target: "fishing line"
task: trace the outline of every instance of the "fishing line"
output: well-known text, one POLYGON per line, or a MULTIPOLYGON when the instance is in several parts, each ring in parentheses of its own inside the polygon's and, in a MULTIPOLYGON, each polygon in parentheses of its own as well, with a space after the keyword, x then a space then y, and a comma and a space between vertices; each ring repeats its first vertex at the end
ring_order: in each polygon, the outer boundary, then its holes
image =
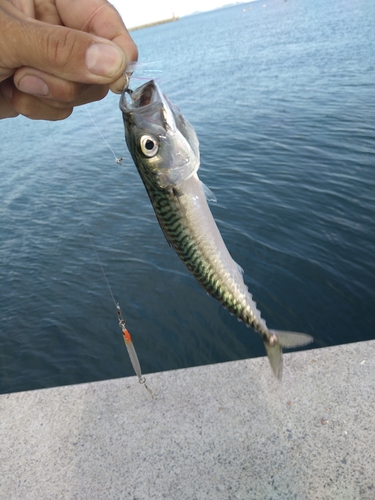
MULTIPOLYGON (((103 276, 108 288, 111 297, 116 307, 117 303, 115 299, 108 279, 103 266, 100 259, 96 248, 94 244, 93 239, 90 233, 84 220, 83 214, 80 208, 75 192, 75 190, 71 182, 66 169, 64 165, 61 163, 62 168, 64 172, 66 180, 67 180, 71 194, 72 194, 75 205, 80 217, 81 222, 84 228, 86 234, 89 240, 96 258, 98 264, 101 270, 103 276)), ((49 122, 47 122, 49 127, 56 150, 58 151, 57 143, 56 143, 52 128, 49 122)))
MULTIPOLYGON (((142 384, 154 400, 155 395, 146 383, 146 379, 142 374, 138 357, 130 334, 125 325, 125 321, 122 316, 120 305, 116 302, 110 285, 92 238, 83 219, 82 213, 79 207, 77 199, 74 195, 74 190, 73 193, 75 202, 87 235, 94 252, 113 301, 116 307, 119 325, 120 326, 127 351, 134 370, 138 378, 140 384, 142 384)), ((129 83, 134 71, 139 72, 140 67, 149 65, 147 63, 143 65, 135 61, 128 64, 123 76, 124 76, 125 82, 124 91, 128 91, 131 96, 131 91, 129 88, 129 83)), ((118 158, 114 151, 101 132, 89 110, 85 106, 85 109, 89 116, 97 131, 112 154, 117 164, 121 164, 123 157, 118 158)), ((86 23, 82 29, 85 27, 98 11, 96 11, 86 23)), ((162 63, 159 61, 155 63, 148 63, 152 66, 162 63)), ((159 70, 155 69, 152 71, 156 72, 159 70)), ((68 179, 69 184, 72 190, 71 184, 68 179)), ((68 177, 66 173, 64 174, 68 177)))
MULTIPOLYGON (((133 368, 138 378, 139 383, 141 383, 154 399, 155 395, 151 389, 146 385, 146 379, 142 374, 138 357, 129 332, 126 328, 119 303, 115 299, 110 283, 92 237, 85 222, 76 194, 74 187, 71 182, 66 168, 61 161, 61 165, 71 193, 82 224, 91 246, 112 300, 116 308, 119 325, 122 331, 124 342, 133 368)), ((116 163, 121 163, 122 158, 117 158, 113 150, 105 139, 101 133, 89 111, 86 110, 100 135, 114 156, 116 163)), ((58 152, 58 148, 51 125, 47 121, 56 150, 58 152)))
MULTIPOLYGON (((139 383, 143 385, 154 399, 155 396, 151 389, 146 385, 146 379, 142 374, 139 361, 129 332, 125 326, 125 321, 122 316, 120 305, 116 301, 107 276, 92 237, 84 220, 75 191, 69 178, 67 171, 63 164, 62 166, 82 223, 94 253, 100 269, 112 299, 117 311, 118 322, 123 334, 123 338, 134 370, 138 377, 139 383)), ((113 155, 116 163, 121 165, 122 157, 118 158, 110 145, 107 141, 98 127, 89 110, 85 107, 86 111, 100 136, 113 155)), ((139 66, 137 62, 130 62, 124 73, 125 87, 127 90, 130 79, 134 70, 139 66)), ((80 30, 84 31, 89 24, 99 11, 108 6, 116 10, 114 6, 110 4, 105 4, 96 9, 92 15, 87 20, 80 30)), ((58 149, 50 124, 48 123, 56 149, 58 149)))
POLYGON ((121 163, 124 158, 122 157, 117 157, 114 151, 105 138, 98 127, 89 110, 85 107, 84 108, 85 110, 88 114, 92 121, 97 131, 105 143, 106 145, 112 153, 117 164, 121 164, 121 163))

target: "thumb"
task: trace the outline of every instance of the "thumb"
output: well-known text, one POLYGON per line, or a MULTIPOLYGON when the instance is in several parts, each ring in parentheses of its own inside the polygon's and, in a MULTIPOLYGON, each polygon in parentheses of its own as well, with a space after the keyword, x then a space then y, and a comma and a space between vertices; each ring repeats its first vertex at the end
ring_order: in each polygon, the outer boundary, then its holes
POLYGON ((82 83, 103 84, 108 84, 120 77, 126 67, 126 55, 118 46, 106 39, 62 26, 54 25, 27 18, 21 18, 6 13, 7 18, 4 23, 4 11, 0 12, 0 81, 12 74, 18 67, 27 66, 40 70, 66 80, 82 83))

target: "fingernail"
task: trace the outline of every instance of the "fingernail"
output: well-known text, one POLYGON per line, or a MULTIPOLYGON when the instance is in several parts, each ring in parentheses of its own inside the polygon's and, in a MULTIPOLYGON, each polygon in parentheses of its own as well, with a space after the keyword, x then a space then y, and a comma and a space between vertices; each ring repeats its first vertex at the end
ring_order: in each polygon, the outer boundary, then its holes
POLYGON ((86 52, 86 66, 90 72, 96 75, 110 77, 117 73, 125 64, 124 55, 122 51, 115 46, 107 44, 94 44, 89 46, 86 52))
POLYGON ((49 89, 46 83, 41 79, 35 76, 31 75, 26 75, 22 77, 18 84, 18 89, 23 92, 29 94, 39 96, 47 96, 49 93, 49 89))

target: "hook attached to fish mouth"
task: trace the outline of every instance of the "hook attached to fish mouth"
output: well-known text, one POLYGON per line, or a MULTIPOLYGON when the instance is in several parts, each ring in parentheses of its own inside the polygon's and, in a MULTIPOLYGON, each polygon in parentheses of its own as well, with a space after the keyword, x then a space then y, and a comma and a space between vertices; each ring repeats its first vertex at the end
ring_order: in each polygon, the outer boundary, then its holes
POLYGON ((133 91, 129 88, 130 80, 131 77, 133 72, 127 72, 125 71, 124 73, 125 83, 124 87, 122 91, 122 93, 126 92, 130 94, 128 95, 131 95, 133 91))
POLYGON ((120 103, 120 107, 123 111, 123 104, 126 104, 126 98, 125 94, 127 94, 131 97, 133 93, 133 90, 129 88, 130 82, 130 80, 132 76, 134 71, 134 67, 136 63, 131 62, 128 66, 126 70, 124 71, 123 75, 125 82, 124 86, 121 93, 120 103))
POLYGON ((127 66, 123 74, 125 82, 123 92, 127 91, 129 87, 130 81, 131 78, 138 65, 137 61, 130 61, 127 65, 127 66))
POLYGON ((129 73, 125 72, 124 74, 126 81, 126 82, 122 91, 119 103, 120 108, 122 112, 129 111, 129 107, 130 103, 127 98, 127 94, 129 96, 131 101, 134 101, 133 96, 133 90, 129 88, 129 85, 131 73, 129 73))

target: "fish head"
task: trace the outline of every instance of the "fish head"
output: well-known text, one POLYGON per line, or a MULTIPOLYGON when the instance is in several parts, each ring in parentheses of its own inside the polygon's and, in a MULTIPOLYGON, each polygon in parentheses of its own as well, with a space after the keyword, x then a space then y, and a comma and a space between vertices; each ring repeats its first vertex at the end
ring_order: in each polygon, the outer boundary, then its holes
POLYGON ((155 81, 151 80, 132 92, 124 90, 120 102, 120 108, 123 114, 126 143, 142 178, 146 177, 150 181, 157 184, 159 188, 167 188, 176 187, 195 173, 199 167, 199 143, 193 127, 183 116, 177 106, 173 105, 162 92, 155 81))

